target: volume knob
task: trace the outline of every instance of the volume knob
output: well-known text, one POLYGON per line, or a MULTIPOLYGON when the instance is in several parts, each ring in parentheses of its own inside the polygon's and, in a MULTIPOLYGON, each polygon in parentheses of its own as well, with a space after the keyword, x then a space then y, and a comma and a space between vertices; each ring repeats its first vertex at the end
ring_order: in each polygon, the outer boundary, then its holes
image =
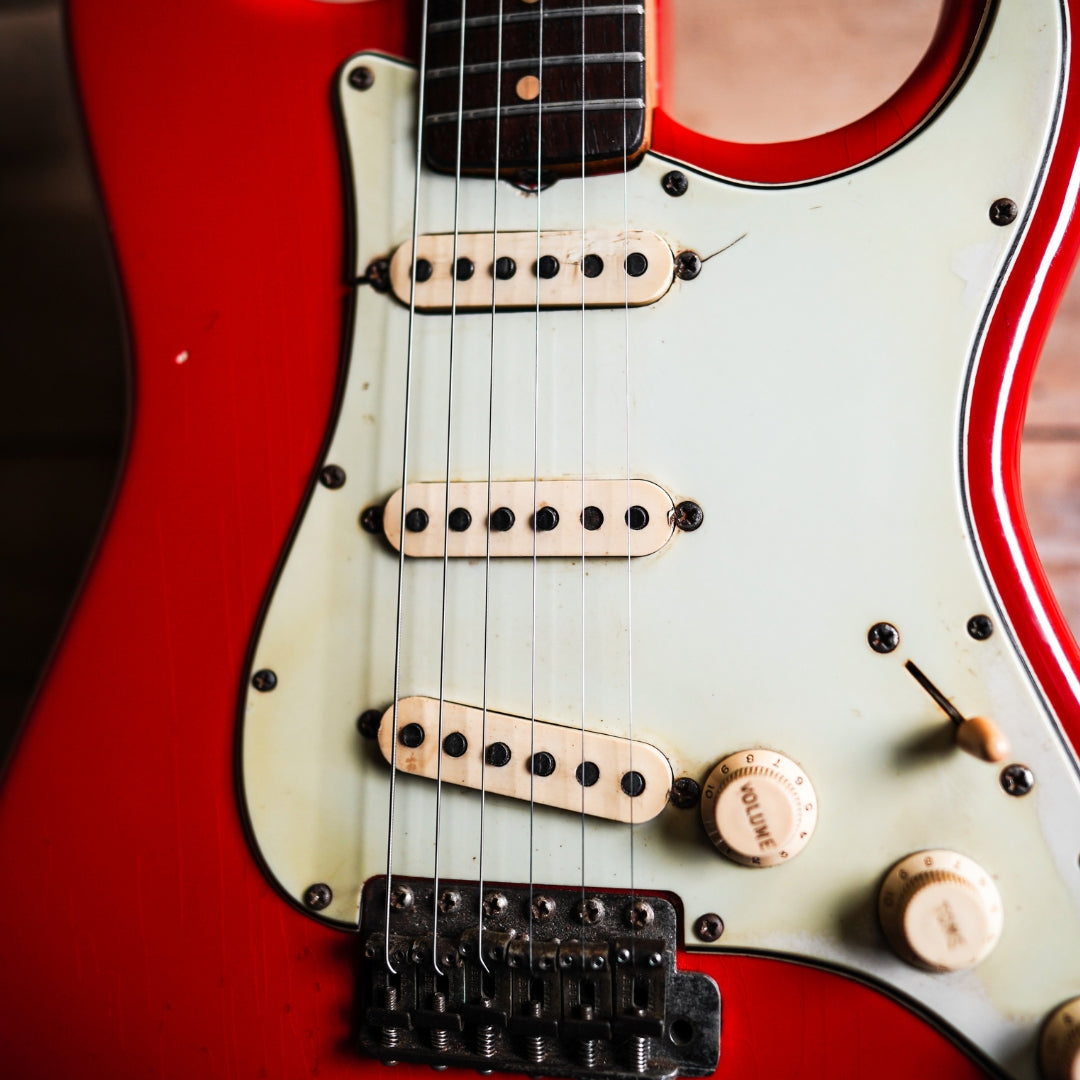
POLYGON ((940 972, 957 971, 973 967, 984 959, 996 945, 1002 929, 1003 911, 1000 896, 989 874, 971 859, 952 851, 936 849, 913 853, 894 865, 886 877, 879 894, 879 917, 888 941, 899 957, 914 966, 940 972))
POLYGON ((806 846, 817 822, 817 799, 809 778, 797 764, 785 756, 766 749, 740 751, 726 757, 715 766, 705 783, 701 800, 702 819, 709 837, 720 852, 735 862, 752 867, 771 867, 787 861, 806 846))

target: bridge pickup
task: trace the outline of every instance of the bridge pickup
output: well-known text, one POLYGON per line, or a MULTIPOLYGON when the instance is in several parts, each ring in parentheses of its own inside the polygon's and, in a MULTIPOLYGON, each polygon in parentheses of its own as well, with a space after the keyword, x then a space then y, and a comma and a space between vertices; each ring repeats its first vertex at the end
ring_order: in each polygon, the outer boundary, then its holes
MULTIPOLYGON (((614 821, 642 823, 658 815, 667 804, 673 778, 666 756, 650 744, 595 732, 582 730, 537 720, 534 726, 528 718, 488 711, 485 732, 483 710, 445 701, 440 739, 438 699, 416 696, 398 701, 396 766, 401 772, 436 779, 440 762, 442 781, 479 790, 485 773, 485 791, 614 821)), ((393 707, 383 715, 377 739, 384 758, 390 762, 394 732, 393 707)))
MULTIPOLYGON (((417 239, 416 304, 417 311, 491 311, 493 303, 500 309, 603 307, 642 306, 659 300, 672 286, 675 260, 670 246, 656 233, 648 230, 606 231, 591 229, 540 232, 522 232, 457 234, 456 263, 454 234, 427 234, 417 239)), ((390 261, 390 285, 397 300, 409 304, 413 261, 411 241, 396 249, 390 261)))
MULTIPOLYGON (((491 483, 489 518, 488 482, 451 482, 449 501, 445 483, 416 483, 408 485, 405 524, 405 555, 417 557, 443 557, 445 535, 449 557, 484 558, 489 548, 493 558, 534 556, 543 557, 620 557, 649 555, 661 549, 673 535, 673 500, 659 485, 643 480, 586 480, 584 485, 578 480, 538 481, 535 492, 533 480, 491 483)), ((392 495, 383 510, 383 527, 388 543, 400 551, 401 519, 401 489, 392 495)))

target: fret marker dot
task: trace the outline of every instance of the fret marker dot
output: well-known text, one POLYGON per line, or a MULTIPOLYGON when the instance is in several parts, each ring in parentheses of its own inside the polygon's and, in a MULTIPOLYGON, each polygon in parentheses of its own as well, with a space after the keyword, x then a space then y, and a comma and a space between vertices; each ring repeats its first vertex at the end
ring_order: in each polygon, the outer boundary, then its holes
POLYGON ((517 81, 515 89, 518 96, 521 100, 530 101, 537 99, 540 93, 540 83, 538 78, 533 75, 525 75, 517 81))

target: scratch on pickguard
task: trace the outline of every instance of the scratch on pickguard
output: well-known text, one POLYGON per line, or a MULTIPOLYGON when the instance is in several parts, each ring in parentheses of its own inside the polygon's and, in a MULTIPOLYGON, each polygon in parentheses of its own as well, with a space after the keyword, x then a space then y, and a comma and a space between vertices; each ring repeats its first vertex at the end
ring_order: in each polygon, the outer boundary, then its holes
POLYGON ((748 233, 744 233, 720 249, 707 256, 702 259, 702 265, 716 256, 721 254, 729 250, 748 236, 748 233))

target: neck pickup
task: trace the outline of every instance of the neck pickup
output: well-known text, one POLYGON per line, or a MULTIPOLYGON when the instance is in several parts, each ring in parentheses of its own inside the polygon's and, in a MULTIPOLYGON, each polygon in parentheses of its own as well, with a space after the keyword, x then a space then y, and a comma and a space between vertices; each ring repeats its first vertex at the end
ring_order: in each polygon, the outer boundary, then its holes
POLYGON ((425 162, 438 172, 509 177, 532 183, 555 176, 610 171, 635 163, 648 147, 651 107, 648 49, 653 0, 620 3, 599 0, 432 0, 429 10, 423 132, 425 162))

